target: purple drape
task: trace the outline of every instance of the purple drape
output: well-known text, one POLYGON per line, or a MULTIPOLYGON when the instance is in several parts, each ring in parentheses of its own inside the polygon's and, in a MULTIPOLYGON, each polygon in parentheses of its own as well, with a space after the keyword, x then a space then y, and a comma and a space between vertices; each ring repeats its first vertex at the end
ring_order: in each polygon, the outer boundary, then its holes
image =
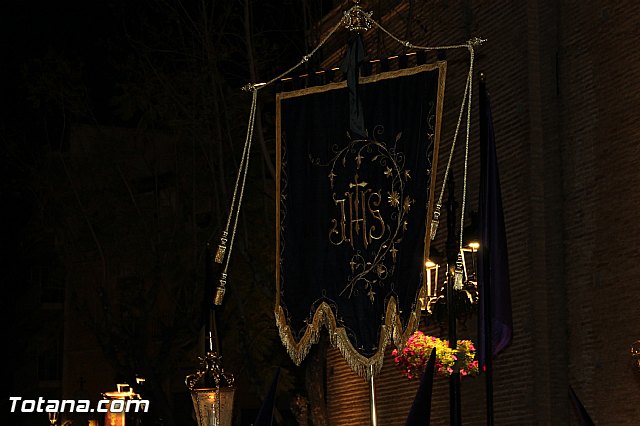
POLYGON ((513 329, 506 235, 494 132, 490 102, 485 82, 480 83, 480 118, 481 164, 479 203, 480 246, 478 254, 479 316, 478 356, 481 367, 486 363, 487 330, 491 329, 493 352, 495 356, 511 343, 513 329))

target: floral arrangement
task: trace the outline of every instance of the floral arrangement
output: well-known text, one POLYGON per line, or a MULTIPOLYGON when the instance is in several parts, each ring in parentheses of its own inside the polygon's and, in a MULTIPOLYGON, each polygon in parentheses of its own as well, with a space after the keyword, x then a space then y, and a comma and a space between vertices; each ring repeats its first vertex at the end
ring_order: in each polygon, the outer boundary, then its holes
POLYGON ((475 358, 475 348, 473 342, 469 340, 458 340, 457 349, 450 349, 448 341, 427 335, 420 331, 417 331, 410 336, 404 349, 400 352, 395 348, 392 352, 396 365, 402 369, 402 374, 409 379, 419 377, 425 369, 433 348, 437 349, 436 353, 434 371, 441 376, 448 376, 457 371, 461 377, 468 376, 475 376, 479 373, 478 362, 475 358))

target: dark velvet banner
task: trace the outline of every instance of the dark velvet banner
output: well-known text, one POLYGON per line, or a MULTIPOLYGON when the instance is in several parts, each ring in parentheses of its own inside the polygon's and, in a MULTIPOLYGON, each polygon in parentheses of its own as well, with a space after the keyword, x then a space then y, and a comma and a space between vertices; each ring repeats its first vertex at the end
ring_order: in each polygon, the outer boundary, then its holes
POLYGON ((444 88, 446 62, 438 63, 384 73, 361 79, 358 89, 364 120, 366 138, 349 133, 349 95, 345 82, 277 94, 277 289, 275 313, 282 341, 294 361, 299 365, 319 336, 322 325, 327 327, 332 344, 338 347, 354 371, 367 379, 379 371, 386 346, 392 341, 399 347, 418 326, 421 305, 419 301, 425 285, 424 263, 429 251, 428 225, 431 215, 444 88))

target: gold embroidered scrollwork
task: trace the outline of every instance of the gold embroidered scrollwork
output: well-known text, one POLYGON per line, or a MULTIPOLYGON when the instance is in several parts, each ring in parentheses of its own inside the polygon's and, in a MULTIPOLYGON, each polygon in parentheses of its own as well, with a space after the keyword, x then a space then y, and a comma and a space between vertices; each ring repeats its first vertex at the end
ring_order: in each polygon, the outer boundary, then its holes
POLYGON ((313 165, 329 167, 328 178, 332 191, 332 202, 335 208, 335 216, 330 221, 328 228, 328 241, 335 246, 348 245, 354 253, 349 262, 351 274, 341 293, 349 298, 360 290, 364 290, 373 304, 375 300, 375 287, 384 285, 387 278, 391 276, 398 258, 399 246, 403 235, 409 226, 407 215, 414 200, 410 196, 405 194, 405 184, 411 177, 411 170, 404 168, 404 155, 398 146, 402 136, 402 132, 397 133, 392 144, 388 144, 379 137, 384 136, 384 128, 378 125, 374 130, 372 139, 351 140, 347 146, 341 149, 334 147, 334 157, 324 165, 319 159, 311 157, 313 165), (379 186, 375 187, 364 175, 374 178, 379 186))
MULTIPOLYGON (((397 271, 404 233, 414 231, 412 222, 407 218, 408 213, 414 214, 416 208, 422 208, 403 189, 406 182, 419 174, 417 170, 405 169, 402 155, 394 160, 393 139, 382 142, 375 138, 383 133, 374 133, 373 139, 368 141, 371 151, 362 151, 359 159, 357 150, 363 147, 364 141, 351 141, 348 148, 334 146, 330 155, 321 158, 337 157, 334 168, 330 163, 322 163, 318 154, 308 154, 312 166, 327 167, 325 175, 331 185, 327 201, 335 214, 327 219, 325 236, 335 246, 352 251, 353 255, 347 256, 345 262, 351 275, 345 283, 345 290, 367 291, 366 286, 375 293, 375 289, 397 271), (356 184, 355 176, 358 172, 358 183, 367 182, 367 187, 358 186, 358 192, 369 190, 364 201, 368 229, 367 242, 368 260, 358 259, 358 250, 364 249, 363 235, 355 233, 355 224, 362 230, 362 222, 353 222, 354 242, 350 238, 349 198, 345 193, 352 192, 351 201, 355 202, 355 187, 349 188, 348 183, 356 184), (387 159, 379 164, 379 171, 387 180, 371 179, 359 169, 368 166, 378 152, 379 145, 384 145, 386 152, 378 160, 387 159), (337 158, 343 148, 353 150, 348 153, 352 162, 349 175, 342 167, 347 159, 337 158), (363 271, 369 271, 364 276, 358 277, 363 271)), ((382 366, 386 348, 392 341, 400 351, 409 337, 418 328, 421 312, 421 304, 417 303, 408 310, 405 304, 401 315, 396 294, 388 287, 379 293, 385 295, 384 310, 376 344, 367 357, 356 347, 337 307, 338 299, 337 294, 326 300, 327 295, 323 290, 321 303, 311 306, 309 315, 302 328, 298 325, 293 329, 283 298, 286 285, 303 285, 303 283, 286 283, 280 272, 286 253, 284 240, 281 235, 286 226, 288 190, 287 157, 284 133, 279 131, 277 146, 277 192, 280 202, 276 205, 278 229, 277 236, 276 299, 275 316, 281 340, 295 364, 300 365, 319 336, 323 326, 328 332, 332 346, 337 347, 354 372, 366 380, 378 374, 382 366)), ((437 97, 425 112, 428 120, 426 135, 428 157, 426 167, 429 175, 428 190, 429 196, 434 193, 437 163, 446 69, 446 61, 421 66, 408 70, 399 70, 361 78, 362 85, 426 71, 439 70, 437 97)), ((346 88, 345 81, 278 94, 278 107, 281 100, 346 88)), ((433 211, 433 202, 428 201, 426 217, 419 219, 430 221, 433 211)), ((427 295, 424 281, 415 298, 421 300, 427 295)), ((428 255, 430 239, 426 234, 424 252, 428 255)), ((396 143, 403 135, 397 133, 396 143)), ((359 204, 363 200, 359 194, 359 204)))

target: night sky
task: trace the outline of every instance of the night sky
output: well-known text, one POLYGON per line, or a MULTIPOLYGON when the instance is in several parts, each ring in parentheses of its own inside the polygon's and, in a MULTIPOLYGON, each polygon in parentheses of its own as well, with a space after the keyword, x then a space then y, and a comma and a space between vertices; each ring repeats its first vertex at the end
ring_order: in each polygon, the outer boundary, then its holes
MULTIPOLYGON (((91 2, 72 0, 53 2, 38 0, 27 0, 14 2, 3 2, 0 20, 3 37, 3 121, 10 124, 18 115, 25 119, 26 115, 33 114, 33 106, 25 98, 25 67, 33 67, 33 62, 49 55, 80 64, 82 68, 82 82, 89 88, 92 107, 100 124, 120 124, 109 106, 109 99, 117 93, 115 85, 122 75, 116 75, 119 62, 133 52, 132 47, 136 42, 148 43, 151 48, 163 49, 162 40, 152 40, 153 34, 143 33, 148 26, 164 27, 166 20, 180 19, 169 15, 174 13, 182 19, 198 19, 200 2, 184 1, 145 0, 133 2, 122 0, 106 0, 91 2)), ((264 79, 273 77, 272 73, 282 71, 300 58, 305 52, 303 35, 302 2, 290 0, 286 1, 252 1, 252 26, 257 60, 272 63, 263 69, 264 79)), ((232 6, 222 8, 219 2, 203 2, 214 5, 214 11, 209 8, 212 25, 218 24, 220 15, 231 10, 236 17, 225 20, 225 45, 232 49, 235 57, 224 59, 230 75, 240 87, 249 80, 243 41, 243 1, 224 2, 232 6)), ((329 9, 331 2, 326 1, 306 13, 312 17, 321 15, 329 9)))
MULTIPOLYGON (((29 218, 30 202, 22 160, 29 162, 43 144, 56 150, 64 140, 65 127, 76 123, 136 127, 137 117, 123 117, 113 105, 114 97, 121 95, 117 85, 131 76, 121 69, 122 62, 135 53, 135 42, 148 43, 151 48, 162 49, 162 40, 153 40, 153 35, 144 33, 145 25, 162 29, 167 11, 157 5, 167 4, 186 15, 197 16, 193 1, 179 2, 156 0, 131 1, 121 0, 84 1, 68 0, 57 2, 35 0, 2 2, 0 13, 0 30, 2 34, 2 113, 0 119, 0 129, 3 135, 2 172, 3 239, 13 256, 7 264, 9 271, 18 268, 19 252, 14 248, 22 243, 22 226, 29 218), (58 84, 84 93, 84 113, 71 118, 61 109, 55 91, 58 84), (53 68, 69 67, 61 71, 53 68)), ((254 1, 253 27, 257 46, 273 46, 266 50, 268 60, 261 72, 267 77, 296 61, 303 53, 302 23, 300 17, 300 3, 293 1, 254 1)), ((224 30, 228 37, 229 54, 221 61, 228 72, 227 79, 239 88, 250 80, 242 39, 242 2, 230 2, 239 18, 230 22, 224 30)))
MULTIPOLYGON (((29 312, 21 312, 14 302, 18 296, 30 290, 26 282, 30 267, 44 258, 57 256, 49 247, 40 247, 31 227, 39 209, 31 168, 42 165, 41 159, 46 151, 64 149, 69 126, 83 124, 135 128, 140 118, 139 114, 124 116, 114 105, 114 98, 123 95, 118 86, 134 77, 126 71, 138 49, 155 49, 161 58, 164 42, 179 34, 169 33, 168 19, 172 19, 167 10, 173 10, 184 20, 197 16, 201 2, 150 0, 135 1, 119 0, 87 1, 68 0, 60 1, 3 1, 0 10, 0 27, 2 43, 2 112, 0 120, 1 186, 3 261, 2 283, 5 293, 3 298, 5 315, 9 316, 5 330, 12 342, 25 333, 16 318, 29 316, 29 312), (77 98, 65 99, 62 107, 59 92, 78 94, 77 98), (146 32, 150 28, 158 33, 146 32)), ((264 1, 253 1, 253 25, 256 47, 267 54, 260 62, 258 72, 271 79, 274 72, 287 68, 304 54, 303 22, 300 18, 302 1, 264 1)), ((231 16, 225 23, 220 62, 224 70, 226 81, 237 91, 250 80, 243 38, 243 1, 201 3, 220 8, 209 12, 214 26, 225 12, 231 16)), ((18 350, 9 350, 9 357, 5 393, 14 394, 14 369, 19 367, 23 356, 18 350)))
POLYGON ((121 24, 113 16, 114 9, 108 6, 109 2, 85 2, 68 0, 61 2, 31 1, 3 3, 2 22, 3 39, 5 44, 3 72, 9 75, 3 79, 4 100, 8 98, 12 102, 3 102, 3 109, 15 116, 21 116, 23 120, 34 119, 28 115, 35 114, 25 97, 25 67, 48 54, 64 58, 78 60, 85 64, 89 84, 92 88, 97 107, 103 105, 109 89, 108 64, 110 54, 107 50, 109 42, 117 37, 121 24))

